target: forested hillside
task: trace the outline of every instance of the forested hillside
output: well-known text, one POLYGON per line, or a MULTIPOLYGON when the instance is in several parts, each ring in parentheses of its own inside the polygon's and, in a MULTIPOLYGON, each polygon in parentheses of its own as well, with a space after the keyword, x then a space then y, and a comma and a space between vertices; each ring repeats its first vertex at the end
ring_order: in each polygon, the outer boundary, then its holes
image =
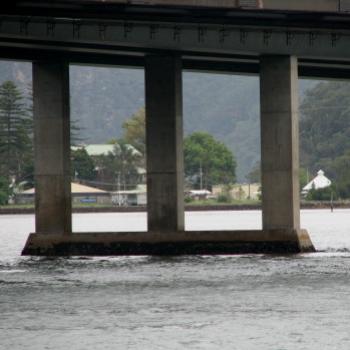
POLYGON ((323 169, 332 180, 340 197, 345 198, 350 198, 350 97, 349 82, 337 81, 339 82, 324 82, 307 91, 304 101, 301 107, 301 165, 315 174, 317 170, 323 169))
MULTIPOLYGON (((196 131, 207 131, 222 141, 234 152, 237 162, 237 177, 241 182, 260 157, 259 112, 259 87, 258 78, 240 76, 184 73, 184 106, 185 130, 186 134, 196 131)), ((80 127, 83 138, 89 143, 102 143, 109 139, 121 136, 122 130, 121 126, 123 122, 144 105, 144 97, 143 70, 114 69, 72 66, 71 71, 71 93, 72 117, 80 127)), ((14 80, 24 88, 29 86, 31 79, 31 65, 24 63, 2 62, 0 66, 1 83, 6 80, 14 80)), ((301 84, 302 90, 315 83, 309 82, 301 84)))

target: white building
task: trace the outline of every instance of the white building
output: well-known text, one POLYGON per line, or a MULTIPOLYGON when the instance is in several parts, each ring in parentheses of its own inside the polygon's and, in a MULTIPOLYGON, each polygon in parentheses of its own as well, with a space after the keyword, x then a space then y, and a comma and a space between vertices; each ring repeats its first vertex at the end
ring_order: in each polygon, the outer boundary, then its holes
POLYGON ((201 190, 190 190, 185 192, 185 194, 193 199, 198 200, 208 199, 211 195, 212 194, 209 190, 203 189, 201 190))
POLYGON ((324 175, 324 171, 320 170, 319 170, 316 177, 305 186, 304 186, 302 190, 302 194, 305 195, 312 189, 319 189, 326 188, 330 186, 331 186, 332 182, 324 175))
MULTIPOLYGON (((242 183, 234 184, 230 187, 229 193, 232 199, 237 200, 248 200, 246 199, 258 200, 261 196, 261 184, 259 183, 250 183, 246 184, 242 183)), ((222 194, 226 192, 225 189, 225 185, 214 185, 212 189, 212 192, 215 197, 217 197, 222 194)))
POLYGON ((146 185, 139 185, 133 190, 124 190, 112 192, 111 195, 112 203, 119 206, 145 206, 147 203, 147 192, 146 185))

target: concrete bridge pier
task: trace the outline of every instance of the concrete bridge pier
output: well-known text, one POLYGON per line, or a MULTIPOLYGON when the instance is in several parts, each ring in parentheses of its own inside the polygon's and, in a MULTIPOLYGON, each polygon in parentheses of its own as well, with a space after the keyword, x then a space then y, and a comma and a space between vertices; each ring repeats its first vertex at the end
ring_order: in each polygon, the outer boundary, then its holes
POLYGON ((182 69, 181 57, 175 56, 150 55, 146 57, 145 68, 146 102, 146 142, 147 164, 147 192, 148 214, 148 231, 156 231, 166 233, 170 231, 184 231, 184 192, 183 141, 182 91, 182 69))
POLYGON ((35 163, 35 180, 36 184, 35 203, 35 224, 37 233, 54 234, 72 234, 71 211, 70 134, 69 67, 67 63, 59 62, 33 62, 33 88, 35 163))
POLYGON ((298 85, 298 63, 296 57, 288 56, 262 56, 260 62, 260 90, 261 112, 261 149, 262 193, 263 231, 280 230, 282 234, 290 234, 295 235, 301 250, 313 249, 311 241, 306 230, 300 230, 300 200, 299 177, 299 129, 298 96, 299 92, 298 85))

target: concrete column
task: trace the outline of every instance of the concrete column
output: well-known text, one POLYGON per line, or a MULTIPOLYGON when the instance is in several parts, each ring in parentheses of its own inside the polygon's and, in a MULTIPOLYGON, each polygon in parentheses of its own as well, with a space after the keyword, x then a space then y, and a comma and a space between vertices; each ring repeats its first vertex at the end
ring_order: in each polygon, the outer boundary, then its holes
POLYGON ((70 151, 69 81, 69 66, 65 63, 41 62, 33 63, 34 133, 36 194, 35 195, 36 233, 49 233, 68 234, 72 232, 71 222, 70 151))
POLYGON ((300 202, 299 179, 299 139, 298 116, 298 70, 296 57, 282 56, 262 56, 260 63, 260 89, 261 111, 261 145, 262 167, 262 197, 263 219, 263 229, 300 229, 300 202))
POLYGON ((151 55, 146 57, 145 68, 146 102, 146 141, 147 163, 147 190, 148 212, 148 231, 179 231, 184 230, 183 159, 183 130, 182 107, 182 73, 180 57, 173 56, 151 55))

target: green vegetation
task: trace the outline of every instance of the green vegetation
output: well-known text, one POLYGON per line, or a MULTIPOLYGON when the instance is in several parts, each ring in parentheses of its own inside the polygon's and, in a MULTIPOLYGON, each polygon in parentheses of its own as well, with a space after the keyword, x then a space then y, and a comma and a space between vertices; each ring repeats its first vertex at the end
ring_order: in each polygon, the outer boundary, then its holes
POLYGON ((125 121, 122 126, 123 128, 123 137, 122 137, 125 142, 130 144, 138 150, 144 157, 145 153, 146 144, 145 135, 145 108, 140 108, 135 114, 131 116, 131 118, 125 121))
POLYGON ((307 200, 316 201, 326 201, 337 200, 338 196, 336 188, 333 186, 328 186, 330 187, 320 189, 316 189, 312 188, 308 193, 305 199, 307 200))
POLYGON ((110 184, 106 189, 111 190, 126 190, 133 189, 139 182, 139 176, 137 168, 143 164, 142 154, 137 150, 129 145, 125 140, 122 139, 118 140, 112 140, 115 146, 113 152, 110 152, 106 155, 94 157, 95 166, 99 169, 97 178, 101 183, 110 184))
POLYGON ((230 184, 235 182, 236 178, 235 174, 236 164, 233 154, 223 143, 218 141, 211 135, 205 132, 195 132, 184 139, 184 154, 185 174, 188 180, 193 187, 211 189, 212 185, 219 184, 230 184))
POLYGON ((81 144, 84 140, 83 136, 82 138, 82 133, 83 131, 80 125, 79 120, 75 120, 71 119, 70 122, 70 142, 71 146, 77 146, 81 144))
MULTIPOLYGON (((195 132, 184 139, 184 155, 185 175, 191 187, 200 188, 202 183, 202 188, 210 188, 214 184, 227 184, 234 183, 236 178, 235 174, 236 164, 233 154, 223 143, 218 141, 211 135, 205 132, 195 132)), ((132 145, 144 156, 145 148, 145 111, 142 107, 138 112, 133 115, 130 119, 124 122, 123 127, 124 131, 123 140, 132 145)))
POLYGON ((94 180, 96 177, 95 165, 93 160, 88 154, 84 148, 80 149, 78 149, 74 151, 71 151, 71 159, 72 177, 75 178, 80 178, 86 180, 94 180))
POLYGON ((10 195, 9 182, 6 177, 0 176, 0 205, 4 205, 8 203, 9 195, 10 195))
POLYGON ((261 161, 257 162, 256 163, 246 176, 246 178, 249 183, 261 183, 261 161))
MULTIPOLYGON (((301 106, 301 162, 303 167, 309 169, 310 173, 314 174, 320 169, 324 170, 326 175, 333 181, 333 193, 339 195, 340 198, 350 198, 350 91, 347 82, 324 82, 317 85, 306 93, 306 96, 301 106)), ((329 190, 325 190, 315 193, 309 194, 314 198, 329 198, 329 190)))
POLYGON ((340 198, 350 198, 350 149, 342 155, 334 159, 331 165, 330 173, 334 176, 337 192, 340 198))
POLYGON ((230 191, 232 190, 232 186, 231 184, 227 184, 223 186, 222 192, 218 195, 217 200, 218 203, 230 203, 232 200, 231 192, 230 191))
POLYGON ((26 175, 24 171, 32 161, 32 125, 30 116, 27 108, 24 103, 24 97, 22 93, 12 81, 5 81, 0 87, 0 155, 1 159, 6 159, 6 162, 1 162, 0 167, 0 175, 5 177, 10 180, 13 176, 17 181, 26 175))

